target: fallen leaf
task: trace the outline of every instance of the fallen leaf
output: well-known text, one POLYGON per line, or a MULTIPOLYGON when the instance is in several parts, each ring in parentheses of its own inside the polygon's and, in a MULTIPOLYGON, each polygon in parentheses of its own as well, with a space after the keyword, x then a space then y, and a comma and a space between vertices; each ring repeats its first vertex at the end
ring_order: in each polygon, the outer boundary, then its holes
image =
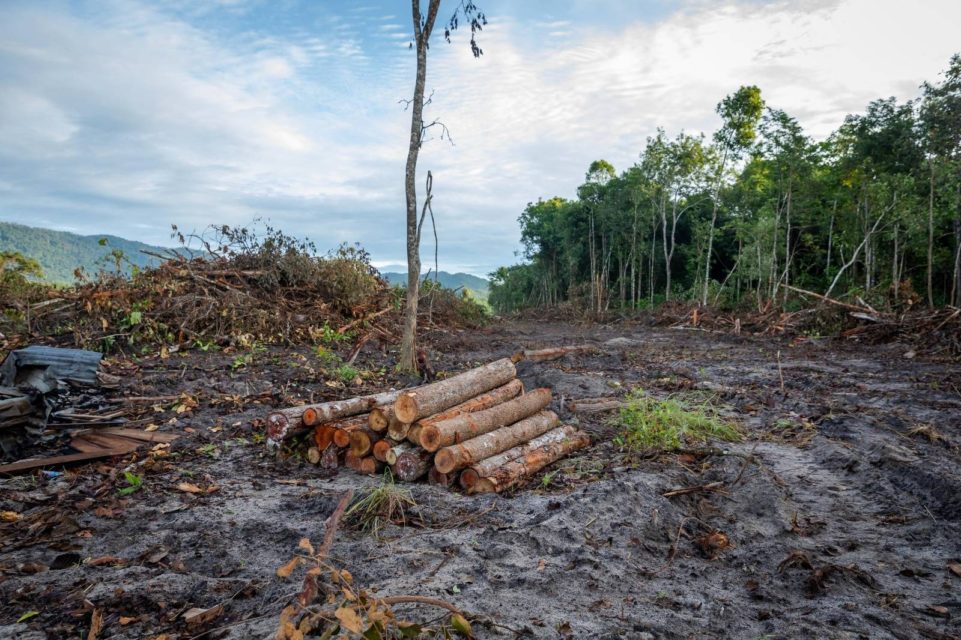
POLYGON ((280 484, 291 485, 301 485, 306 484, 306 480, 300 479, 280 479, 275 481, 280 484))
POLYGON ((546 562, 544 559, 540 559, 538 563, 537 570, 539 571, 543 571, 546 567, 546 562))
POLYGON ((961 579, 961 563, 957 562, 951 562, 947 564, 947 569, 961 579))
POLYGON ((943 606, 937 605, 928 605, 925 612, 931 615, 942 617, 948 617, 949 613, 948 608, 943 606))
POLYGON ((87 636, 87 640, 96 640, 96 639, 103 627, 103 613, 102 609, 96 608, 92 611, 89 631, 87 636))
POLYGON ((38 615, 39 615, 39 611, 35 610, 30 610, 21 615, 18 619, 16 623, 21 623, 26 621, 38 615))
POLYGON ((215 619, 222 613, 224 608, 222 603, 208 609, 198 608, 191 608, 182 615, 188 625, 201 625, 209 622, 215 619))
POLYGON ((361 635, 364 631, 363 621, 354 609, 346 607, 340 607, 335 612, 335 617, 339 620, 342 627, 351 632, 361 635))
POLYGON ((156 423, 151 423, 146 426, 144 430, 147 432, 151 432, 155 431, 159 429, 159 425, 155 424, 156 423))
POLYGON ((119 616, 119 624, 122 626, 126 626, 138 620, 139 619, 135 617, 131 617, 119 616))
POLYGON ((203 489, 196 485, 191 483, 182 482, 177 485, 177 489, 184 492, 194 494, 204 493, 203 489))
POLYGON ((0 514, 0 521, 5 522, 16 522, 22 519, 22 515, 14 511, 2 511, 0 514))
POLYGON ((295 568, 299 566, 303 562, 303 558, 296 556, 281 567, 276 570, 276 575, 282 578, 286 578, 290 576, 295 568))
POLYGON ((314 553, 314 548, 309 539, 305 537, 299 541, 298 548, 303 550, 307 552, 308 554, 313 555, 314 553))

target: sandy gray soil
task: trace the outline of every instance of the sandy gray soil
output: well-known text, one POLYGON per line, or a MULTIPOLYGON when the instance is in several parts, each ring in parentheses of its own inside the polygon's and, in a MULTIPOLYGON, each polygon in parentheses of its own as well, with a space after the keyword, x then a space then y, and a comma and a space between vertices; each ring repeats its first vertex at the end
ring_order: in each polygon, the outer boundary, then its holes
MULTIPOLYGON (((331 558, 353 574, 355 583, 384 595, 411 594, 441 597, 481 619, 473 625, 479 638, 961 638, 961 578, 946 566, 961 559, 961 366, 906 357, 898 344, 860 349, 828 340, 802 343, 628 325, 583 326, 557 322, 514 321, 480 331, 436 333, 430 339, 434 368, 453 371, 525 348, 593 342, 600 351, 518 368, 527 386, 553 386, 561 416, 573 420, 562 401, 622 393, 637 385, 659 396, 704 390, 741 426, 748 438, 735 445, 712 443, 675 455, 638 459, 624 456, 611 441, 616 431, 602 414, 580 420, 596 441, 590 449, 553 467, 511 495, 472 497, 426 485, 411 485, 418 507, 411 527, 388 526, 379 539, 349 528, 339 530, 331 558), (665 497, 666 491, 711 484, 715 489, 665 497), (722 533, 731 543, 726 549, 712 544, 722 533)), ((189 637, 224 626, 204 637, 267 638, 276 630, 277 616, 300 584, 274 575, 305 535, 318 542, 337 500, 346 489, 362 490, 379 482, 344 471, 327 476, 296 458, 277 461, 255 442, 260 419, 274 402, 266 392, 315 399, 341 393, 317 378, 310 352, 273 350, 234 373, 230 355, 212 353, 145 361, 126 377, 124 393, 148 395, 189 392, 203 396, 198 407, 177 415, 169 405, 150 419, 182 437, 172 445, 172 456, 137 466, 145 486, 127 498, 116 495, 122 463, 87 465, 58 478, 0 479, 0 509, 25 514, 22 521, 0 525, 0 638, 84 638, 91 604, 105 611, 102 638, 189 637), (224 603, 224 612, 206 627, 186 627, 181 613, 224 603), (220 489, 197 497, 175 489, 181 481, 220 489), (33 609, 40 613, 18 625, 17 618, 33 609), (89 558, 117 557, 92 567, 89 558)), ((361 364, 379 369, 387 356, 375 350, 361 355, 361 364)), ((411 619, 436 617, 434 609, 399 607, 411 619)))

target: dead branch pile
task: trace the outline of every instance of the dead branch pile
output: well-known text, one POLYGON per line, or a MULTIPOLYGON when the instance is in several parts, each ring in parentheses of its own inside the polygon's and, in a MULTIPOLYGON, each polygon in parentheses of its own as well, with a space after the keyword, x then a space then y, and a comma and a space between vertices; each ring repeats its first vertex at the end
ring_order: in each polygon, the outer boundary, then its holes
POLYGON ((738 313, 680 303, 667 303, 658 309, 655 319, 659 325, 677 328, 690 328, 734 334, 802 336, 806 334, 831 335, 868 344, 900 342, 931 355, 961 356, 961 309, 949 306, 938 309, 904 309, 897 311, 880 311, 859 298, 857 303, 847 303, 812 292, 791 287, 794 291, 817 302, 817 306, 789 312, 771 303, 759 310, 738 313))
POLYGON ((547 409, 553 397, 548 387, 525 392, 511 360, 504 358, 433 383, 411 389, 281 410, 268 415, 268 444, 274 446, 312 429, 307 460, 329 470, 344 465, 360 473, 377 474, 389 465, 396 479, 409 483, 427 477, 431 483, 451 485, 455 478, 468 493, 500 492, 517 485, 546 466, 590 444, 587 435, 570 426, 562 426, 556 413, 547 409))
MULTIPOLYGON (((24 314, 29 332, 63 338, 59 341, 105 351, 148 344, 184 347, 214 344, 246 347, 254 344, 314 342, 332 332, 357 331, 363 341, 373 338, 395 341, 405 292, 391 288, 370 263, 368 254, 360 248, 345 246, 324 258, 314 255, 312 246, 268 229, 267 237, 258 237, 244 229, 220 227, 212 237, 200 237, 202 252, 171 251, 152 255, 161 261, 157 267, 135 270, 132 276, 101 273, 95 280, 83 280, 67 290, 51 290, 48 300, 28 306, 24 314)), ((423 312, 451 326, 469 325, 479 306, 449 291, 434 292, 423 312)))

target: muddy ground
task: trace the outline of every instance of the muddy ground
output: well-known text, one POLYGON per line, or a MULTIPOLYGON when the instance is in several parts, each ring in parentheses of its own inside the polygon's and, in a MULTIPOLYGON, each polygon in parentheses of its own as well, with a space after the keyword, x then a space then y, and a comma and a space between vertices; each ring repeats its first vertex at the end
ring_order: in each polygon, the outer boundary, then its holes
MULTIPOLYGON (((961 557, 961 366, 906 355, 904 346, 860 347, 827 339, 801 342, 621 324, 596 326, 513 320, 483 330, 433 333, 428 341, 436 370, 454 371, 526 348, 591 342, 600 349, 545 363, 522 363, 518 369, 527 386, 552 386, 556 409, 570 421, 565 400, 620 394, 637 385, 657 395, 707 393, 747 434, 742 444, 708 443, 679 454, 640 458, 625 456, 612 441, 617 431, 603 414, 580 418, 596 442, 590 449, 553 467, 510 495, 472 497, 424 484, 410 486, 418 505, 410 527, 390 526, 378 538, 345 526, 337 533, 331 559, 351 572, 356 584, 385 595, 413 594, 445 598, 480 620, 473 625, 479 638, 961 638, 961 577, 947 566, 961 557), (710 488, 665 498, 670 490, 706 486, 710 488)), ((160 424, 160 430, 181 435, 169 454, 130 467, 144 478, 141 490, 118 497, 125 460, 88 465, 54 478, 34 476, 0 480, 0 509, 24 514, 23 521, 0 526, 0 638, 85 638, 92 605, 105 613, 101 638, 192 637, 237 638, 268 638, 300 582, 275 576, 304 536, 320 541, 327 518, 346 489, 363 490, 380 482, 345 471, 326 475, 296 457, 277 461, 259 443, 262 416, 277 402, 334 397, 377 388, 383 380, 348 390, 334 388, 316 374, 321 365, 307 349, 258 352, 235 370, 237 354, 199 352, 111 364, 125 382, 108 397, 189 393, 201 399, 193 408, 164 403, 134 424, 160 424), (224 612, 204 626, 187 627, 182 615, 189 608, 220 605, 224 612), (218 490, 198 496, 176 490, 180 481, 218 490)), ((390 355, 371 347, 357 361, 372 371, 389 364, 390 355)), ((400 605, 398 611, 415 620, 433 619, 437 610, 400 605)))

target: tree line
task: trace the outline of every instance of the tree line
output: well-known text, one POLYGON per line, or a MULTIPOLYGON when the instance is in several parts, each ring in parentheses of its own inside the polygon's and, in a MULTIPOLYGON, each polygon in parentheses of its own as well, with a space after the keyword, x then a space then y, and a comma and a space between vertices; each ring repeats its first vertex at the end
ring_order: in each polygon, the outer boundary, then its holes
POLYGON ((636 164, 620 173, 604 159, 592 162, 575 199, 552 198, 528 204, 519 219, 525 262, 491 273, 490 303, 499 312, 569 303, 593 312, 648 307, 674 299, 727 307, 788 302, 798 288, 833 297, 849 295, 891 308, 961 304, 961 54, 955 54, 938 82, 922 84, 920 98, 900 104, 895 98, 875 99, 862 114, 848 115, 841 126, 823 141, 814 141, 788 112, 765 104, 759 88, 745 85, 716 105, 723 125, 710 137, 682 132, 673 137, 661 128, 649 138, 636 164))

